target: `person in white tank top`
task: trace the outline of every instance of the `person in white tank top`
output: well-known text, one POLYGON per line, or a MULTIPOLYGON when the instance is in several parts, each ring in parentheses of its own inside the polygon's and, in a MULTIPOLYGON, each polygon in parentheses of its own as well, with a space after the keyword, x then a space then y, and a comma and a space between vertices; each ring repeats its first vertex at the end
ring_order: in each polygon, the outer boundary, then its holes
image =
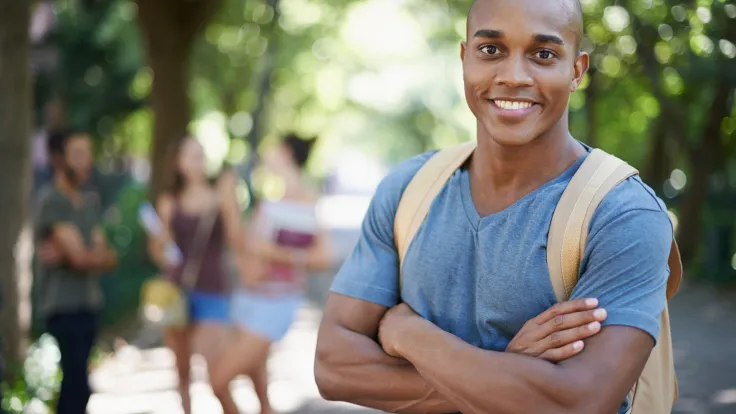
MULTIPOLYGON (((262 414, 272 414, 268 400, 266 364, 272 343, 281 340, 288 331, 298 310, 303 306, 307 272, 329 269, 332 264, 329 244, 316 215, 316 193, 307 185, 303 170, 315 140, 305 140, 294 135, 288 135, 283 141, 269 152, 263 159, 263 167, 280 177, 285 185, 284 196, 277 200, 265 200, 257 203, 248 232, 248 277, 233 294, 231 302, 231 319, 237 327, 237 339, 233 341, 214 370, 211 381, 214 391, 227 389, 231 380, 244 373, 251 377, 259 393, 262 414)), ((223 407, 224 414, 238 414, 237 407, 223 407)))

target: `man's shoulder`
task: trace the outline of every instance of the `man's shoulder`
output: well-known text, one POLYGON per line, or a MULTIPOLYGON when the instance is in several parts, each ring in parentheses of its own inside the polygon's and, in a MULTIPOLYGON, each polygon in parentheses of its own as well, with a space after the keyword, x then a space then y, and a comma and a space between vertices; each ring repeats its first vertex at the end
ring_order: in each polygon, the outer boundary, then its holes
POLYGON ((411 181, 417 173, 424 165, 437 151, 433 150, 412 157, 393 167, 380 183, 376 191, 376 197, 387 198, 394 200, 397 204, 403 193, 411 181))
MULTIPOLYGON (((48 184, 39 190, 38 205, 39 207, 50 206, 55 206, 62 205, 71 204, 71 200, 62 192, 54 185, 48 184)), ((42 211, 45 209, 41 208, 39 209, 42 211)))
POLYGON ((622 210, 620 212, 631 210, 646 210, 664 213, 667 213, 667 208, 663 200, 659 198, 651 187, 644 183, 639 175, 635 175, 625 180, 617 186, 606 196, 600 206, 606 209, 622 210))
POLYGON ((642 181, 640 176, 636 175, 627 179, 611 190, 598 207, 592 219, 591 226, 591 237, 596 230, 616 222, 616 226, 631 226, 631 237, 646 231, 647 236, 653 236, 666 235, 670 237, 673 231, 671 219, 664 201, 658 197, 652 188, 642 181), (639 224, 645 219, 648 223, 644 229, 639 224))

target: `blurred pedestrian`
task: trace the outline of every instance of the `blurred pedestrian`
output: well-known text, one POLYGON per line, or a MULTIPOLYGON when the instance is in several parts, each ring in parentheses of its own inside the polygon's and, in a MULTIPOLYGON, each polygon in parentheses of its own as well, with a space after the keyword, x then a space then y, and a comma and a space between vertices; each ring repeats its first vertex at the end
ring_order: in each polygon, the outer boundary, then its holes
MULTIPOLYGON (((326 236, 318 222, 315 207, 318 194, 306 180, 304 169, 315 140, 305 140, 291 133, 264 157, 263 166, 282 180, 284 185, 283 197, 277 200, 265 200, 258 202, 250 222, 247 243, 247 266, 245 279, 242 287, 233 293, 231 318, 237 327, 237 337, 229 346, 212 374, 211 381, 216 393, 226 391, 231 380, 243 373, 250 376, 256 386, 256 391, 261 402, 261 414, 270 414, 272 409, 267 394, 267 361, 272 344, 282 339, 288 331, 298 311, 304 303, 307 272, 326 269, 331 265, 330 252, 326 236)), ((224 406, 224 414, 237 414, 237 406, 224 406)))
MULTIPOLYGON (((182 286, 185 270, 195 264, 193 290, 188 292, 189 314, 189 326, 182 328, 168 328, 165 334, 166 345, 175 353, 181 400, 185 414, 191 414, 191 399, 189 390, 190 374, 190 360, 193 352, 201 353, 210 370, 215 366, 229 337, 230 321, 230 288, 228 268, 225 263, 227 247, 231 249, 239 270, 243 270, 240 252, 244 249, 244 230, 235 191, 236 175, 231 171, 225 171, 216 181, 207 176, 203 146, 195 139, 190 136, 181 142, 176 155, 174 186, 158 198, 155 208, 163 224, 163 232, 150 238, 151 254, 165 271, 165 277, 182 286), (179 248, 183 257, 179 263, 172 261, 172 257, 166 254, 166 246, 170 246, 173 241, 179 248), (210 227, 201 232, 202 226, 210 227)), ((216 396, 225 407, 235 405, 228 389, 217 389, 216 396)))
POLYGON ((99 198, 84 192, 81 188, 89 176, 92 166, 91 142, 86 133, 73 131, 51 133, 48 140, 48 149, 53 167, 53 181, 41 191, 37 210, 36 227, 37 265, 40 288, 39 311, 46 323, 47 331, 57 340, 61 356, 62 384, 57 410, 58 414, 84 414, 91 392, 88 380, 88 360, 98 332, 98 317, 103 305, 103 298, 98 275, 116 268, 117 256, 108 246, 100 225, 101 221, 99 198))

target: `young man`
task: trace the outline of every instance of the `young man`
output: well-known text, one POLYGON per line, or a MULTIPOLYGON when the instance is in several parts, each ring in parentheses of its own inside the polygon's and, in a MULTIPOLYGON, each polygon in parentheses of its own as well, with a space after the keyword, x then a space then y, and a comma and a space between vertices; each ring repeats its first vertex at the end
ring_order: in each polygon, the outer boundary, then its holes
POLYGON ((39 251, 38 275, 40 279, 40 311, 45 320, 48 332, 54 336, 59 345, 63 378, 57 412, 67 414, 84 414, 91 393, 87 375, 88 359, 98 330, 97 317, 103 301, 98 275, 115 267, 117 261, 115 253, 109 249, 99 225, 100 215, 98 199, 81 191, 81 186, 89 176, 92 164, 91 144, 89 139, 84 133, 54 133, 49 137, 48 146, 54 169, 54 181, 42 192, 36 223, 36 238, 39 251))
MULTIPOLYGON (((433 202, 430 212, 409 248, 403 266, 403 288, 398 292, 399 261, 394 243, 394 215, 405 187, 431 154, 420 155, 395 169, 379 186, 364 222, 359 243, 336 277, 320 329, 315 370, 316 381, 324 397, 394 412, 423 413, 624 413, 628 408, 627 394, 640 375, 658 336, 669 270, 667 265, 673 230, 663 204, 636 175, 620 184, 605 197, 591 221, 580 277, 571 299, 595 298, 608 314, 599 332, 585 340, 585 351, 555 363, 507 344, 522 336, 521 325, 535 324, 556 301, 546 262, 547 236, 553 212, 567 184, 590 150, 570 136, 568 125, 568 102, 589 66, 589 56, 579 50, 582 33, 582 14, 578 0, 477 0, 468 14, 467 39, 461 48, 466 100, 477 121, 477 148, 466 166, 455 172, 433 202)), ((554 326, 570 325, 564 318, 555 318, 554 326)))

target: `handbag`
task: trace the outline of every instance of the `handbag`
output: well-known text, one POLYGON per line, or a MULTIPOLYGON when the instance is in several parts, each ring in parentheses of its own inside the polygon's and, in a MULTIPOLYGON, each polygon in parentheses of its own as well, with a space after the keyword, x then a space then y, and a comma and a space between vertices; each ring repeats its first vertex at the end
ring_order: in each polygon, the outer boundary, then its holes
POLYGON ((159 277, 145 282, 141 290, 141 317, 146 325, 163 328, 182 328, 188 326, 190 319, 189 294, 194 288, 198 280, 205 247, 211 235, 218 212, 217 208, 206 214, 198 221, 189 256, 186 260, 182 274, 181 285, 159 277))

